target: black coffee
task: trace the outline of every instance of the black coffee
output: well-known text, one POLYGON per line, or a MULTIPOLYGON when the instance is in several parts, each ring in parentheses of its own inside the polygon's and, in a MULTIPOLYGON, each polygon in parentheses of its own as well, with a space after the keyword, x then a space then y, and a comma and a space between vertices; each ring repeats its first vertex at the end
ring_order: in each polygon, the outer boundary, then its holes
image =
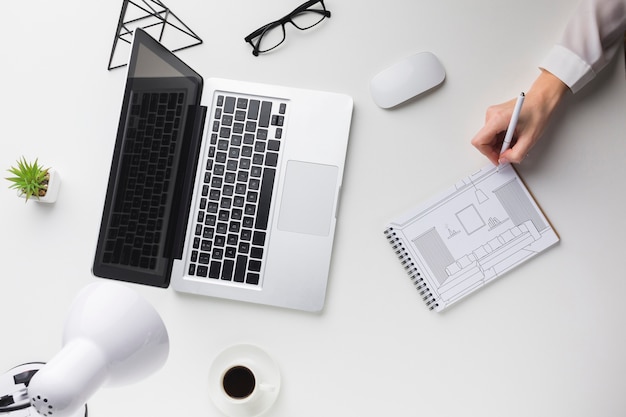
POLYGON ((243 399, 251 395, 255 388, 255 377, 253 373, 249 368, 242 366, 235 366, 227 370, 224 375, 222 383, 225 391, 231 398, 238 399, 243 399))

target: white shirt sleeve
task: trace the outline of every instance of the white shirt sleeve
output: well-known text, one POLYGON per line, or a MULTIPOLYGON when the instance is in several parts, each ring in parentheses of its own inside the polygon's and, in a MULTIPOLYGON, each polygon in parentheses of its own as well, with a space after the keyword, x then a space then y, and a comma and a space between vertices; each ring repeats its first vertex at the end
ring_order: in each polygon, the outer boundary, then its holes
POLYGON ((560 42, 554 46, 540 66, 560 79, 575 93, 594 78, 596 74, 608 64, 615 55, 624 39, 624 32, 626 28, 626 0, 582 0, 566 27, 560 42))

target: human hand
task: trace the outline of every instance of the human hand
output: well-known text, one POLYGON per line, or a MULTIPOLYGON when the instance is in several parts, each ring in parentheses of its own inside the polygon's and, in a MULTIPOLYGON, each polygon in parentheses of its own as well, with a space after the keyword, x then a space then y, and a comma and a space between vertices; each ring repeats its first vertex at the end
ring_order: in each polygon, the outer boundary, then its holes
POLYGON ((539 139, 549 120, 568 87, 557 78, 547 71, 543 70, 526 95, 513 137, 512 146, 500 155, 503 140, 515 106, 516 98, 503 103, 487 108, 485 124, 470 142, 495 165, 508 162, 515 163, 520 163, 539 139))

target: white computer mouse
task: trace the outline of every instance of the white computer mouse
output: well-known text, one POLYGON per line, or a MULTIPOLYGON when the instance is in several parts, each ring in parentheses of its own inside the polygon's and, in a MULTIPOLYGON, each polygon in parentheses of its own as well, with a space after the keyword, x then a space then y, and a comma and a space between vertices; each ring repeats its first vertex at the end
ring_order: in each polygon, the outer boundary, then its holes
POLYGON ((445 71, 441 63, 437 57, 430 52, 422 52, 410 56, 398 62, 374 76, 370 82, 370 92, 375 103, 382 108, 390 108, 398 105, 441 84, 445 78, 445 71))

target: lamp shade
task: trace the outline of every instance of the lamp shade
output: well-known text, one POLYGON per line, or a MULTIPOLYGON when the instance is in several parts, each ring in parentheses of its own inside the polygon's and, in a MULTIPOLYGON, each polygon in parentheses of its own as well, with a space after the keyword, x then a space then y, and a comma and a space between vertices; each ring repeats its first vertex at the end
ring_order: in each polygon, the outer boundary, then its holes
POLYGON ((78 295, 71 306, 64 328, 62 350, 32 377, 28 390, 32 405, 40 415, 56 417, 70 416, 86 403, 89 398, 102 386, 112 386, 128 384, 144 378, 157 370, 164 364, 169 352, 169 338, 164 324, 156 310, 136 292, 121 284, 110 282, 98 282, 85 287, 78 295))

